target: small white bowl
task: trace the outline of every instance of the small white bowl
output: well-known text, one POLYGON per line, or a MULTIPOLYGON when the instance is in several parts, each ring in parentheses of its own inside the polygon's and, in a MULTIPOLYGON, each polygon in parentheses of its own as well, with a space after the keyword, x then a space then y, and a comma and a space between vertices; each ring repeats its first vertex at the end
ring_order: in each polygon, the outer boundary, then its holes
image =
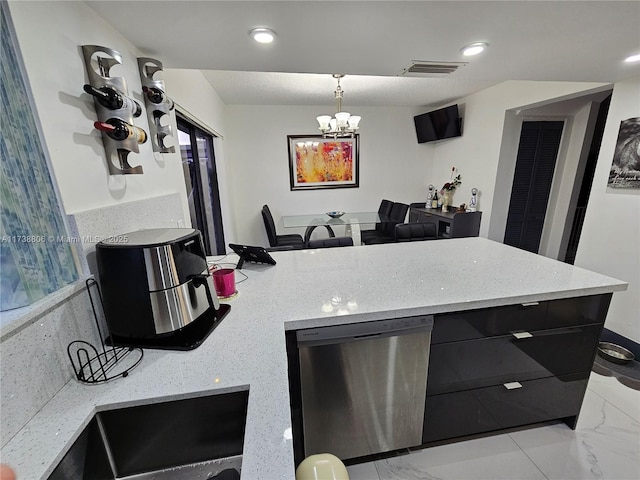
POLYGON ((332 211, 330 212, 326 212, 326 214, 332 218, 340 218, 346 212, 340 211, 332 211))

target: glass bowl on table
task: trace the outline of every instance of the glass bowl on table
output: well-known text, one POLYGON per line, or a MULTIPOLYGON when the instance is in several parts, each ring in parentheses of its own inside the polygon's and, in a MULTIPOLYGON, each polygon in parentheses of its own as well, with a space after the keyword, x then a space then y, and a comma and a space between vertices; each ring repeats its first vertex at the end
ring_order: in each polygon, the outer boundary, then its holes
POLYGON ((340 211, 330 211, 325 213, 332 218, 340 218, 346 212, 340 211))

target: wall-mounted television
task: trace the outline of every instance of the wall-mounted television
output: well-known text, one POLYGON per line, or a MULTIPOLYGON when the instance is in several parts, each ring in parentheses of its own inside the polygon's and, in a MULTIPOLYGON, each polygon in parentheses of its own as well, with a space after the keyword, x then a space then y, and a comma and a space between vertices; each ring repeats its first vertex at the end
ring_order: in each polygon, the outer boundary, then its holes
POLYGON ((453 105, 415 116, 414 119, 418 143, 423 143, 450 138, 457 137, 462 135, 461 126, 461 118, 459 117, 458 104, 453 105))

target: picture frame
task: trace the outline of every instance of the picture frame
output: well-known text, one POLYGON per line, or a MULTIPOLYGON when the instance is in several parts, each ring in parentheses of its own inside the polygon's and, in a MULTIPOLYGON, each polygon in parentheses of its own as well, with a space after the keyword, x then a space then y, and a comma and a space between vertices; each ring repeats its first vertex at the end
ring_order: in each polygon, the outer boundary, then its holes
POLYGON ((325 138, 321 135, 288 135, 289 170, 291 191, 340 188, 359 188, 359 135, 342 138, 325 138))
POLYGON ((635 189, 640 188, 640 117, 635 117, 626 119, 621 121, 612 163, 607 184, 608 188, 623 189, 635 189))

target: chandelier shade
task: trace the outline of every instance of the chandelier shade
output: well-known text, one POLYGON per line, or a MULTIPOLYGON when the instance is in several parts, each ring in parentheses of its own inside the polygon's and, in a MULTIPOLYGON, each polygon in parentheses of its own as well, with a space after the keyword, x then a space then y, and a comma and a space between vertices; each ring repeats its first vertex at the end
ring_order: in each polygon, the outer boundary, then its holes
POLYGON ((321 115, 316 118, 319 125, 319 129, 325 138, 330 137, 336 138, 341 137, 353 137, 358 129, 361 117, 356 115, 351 115, 350 113, 342 111, 342 106, 341 104, 344 93, 340 85, 340 79, 345 75, 339 74, 333 74, 333 77, 337 80, 338 84, 334 94, 336 101, 336 106, 337 112, 333 118, 329 115, 321 115))

